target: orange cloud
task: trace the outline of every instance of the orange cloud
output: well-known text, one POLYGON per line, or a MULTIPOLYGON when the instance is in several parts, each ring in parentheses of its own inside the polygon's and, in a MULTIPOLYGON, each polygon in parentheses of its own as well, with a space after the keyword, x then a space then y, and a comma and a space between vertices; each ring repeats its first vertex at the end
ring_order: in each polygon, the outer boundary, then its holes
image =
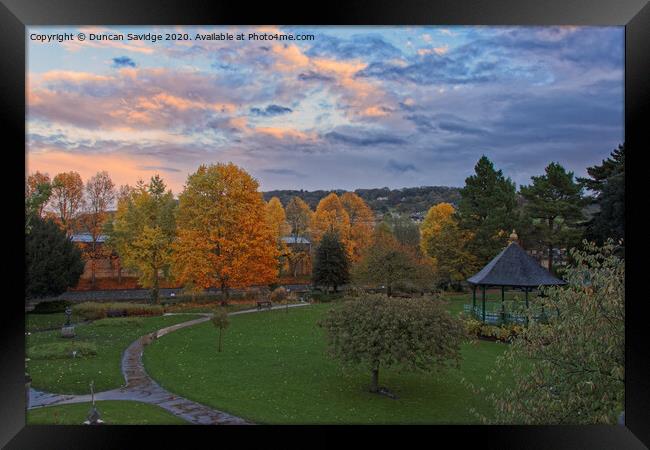
POLYGON ((259 127, 252 130, 258 133, 266 134, 274 137, 277 139, 283 139, 289 137, 304 140, 312 139, 316 136, 312 133, 306 133, 299 130, 289 128, 269 127, 259 127))

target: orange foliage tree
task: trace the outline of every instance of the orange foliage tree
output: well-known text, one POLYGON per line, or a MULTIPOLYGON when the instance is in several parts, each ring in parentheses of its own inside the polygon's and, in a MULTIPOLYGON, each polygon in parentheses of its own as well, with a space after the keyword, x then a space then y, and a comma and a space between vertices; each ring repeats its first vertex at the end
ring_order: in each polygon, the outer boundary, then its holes
MULTIPOLYGON (((44 174, 38 171, 28 176, 26 186, 26 197, 30 197, 36 194, 39 190, 42 185, 50 185, 51 181, 49 175, 46 173, 44 174)), ((47 200, 39 204, 35 212, 39 217, 43 217, 43 210, 47 202, 47 200)))
POLYGON ((311 234, 314 247, 318 244, 325 233, 329 231, 335 232, 346 248, 349 257, 351 256, 350 231, 350 219, 340 199, 336 193, 332 193, 321 199, 311 220, 311 234))
POLYGON ((358 262, 361 258, 365 250, 371 244, 375 215, 362 198, 356 194, 351 192, 345 192, 340 199, 342 204, 349 217, 350 225, 349 243, 351 252, 351 258, 352 262, 358 262))
POLYGON ((52 185, 50 201, 50 205, 53 210, 56 221, 63 230, 65 230, 68 236, 72 235, 77 217, 83 208, 84 194, 84 185, 80 175, 76 171, 57 174, 52 181, 52 185))
POLYGON ((232 163, 206 166, 202 164, 197 171, 189 176, 184 190, 179 197, 179 205, 177 219, 177 238, 173 245, 172 271, 177 281, 187 286, 204 289, 214 285, 220 287, 225 297, 229 298, 229 289, 273 282, 277 279, 277 251, 274 233, 266 217, 265 203, 258 189, 258 182, 245 171, 232 163))
POLYGON ((313 213, 306 202, 294 195, 287 205, 286 210, 286 218, 290 228, 290 235, 295 245, 289 249, 288 258, 290 272, 294 278, 297 276, 297 270, 301 262, 305 262, 309 264, 310 255, 307 246, 299 242, 303 239, 310 240, 310 229, 313 213))

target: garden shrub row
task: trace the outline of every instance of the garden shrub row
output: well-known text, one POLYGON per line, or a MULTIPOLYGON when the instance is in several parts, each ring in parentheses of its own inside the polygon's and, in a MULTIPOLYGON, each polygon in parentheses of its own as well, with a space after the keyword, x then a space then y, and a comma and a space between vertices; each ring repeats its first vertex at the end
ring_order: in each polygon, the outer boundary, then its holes
POLYGON ((467 333, 471 336, 479 338, 485 338, 492 339, 503 342, 508 342, 522 333, 523 329, 522 325, 510 324, 498 326, 486 324, 472 318, 467 318, 465 321, 465 326, 467 333))
POLYGON ((57 342, 51 342, 33 346, 27 348, 27 357, 31 359, 57 359, 80 358, 95 356, 97 353, 97 348, 95 344, 88 342, 73 340, 75 341, 57 342))
POLYGON ((159 305, 155 305, 128 303, 104 303, 88 302, 79 304, 73 306, 73 312, 86 319, 91 320, 103 319, 107 317, 130 316, 158 316, 164 314, 164 308, 159 305))

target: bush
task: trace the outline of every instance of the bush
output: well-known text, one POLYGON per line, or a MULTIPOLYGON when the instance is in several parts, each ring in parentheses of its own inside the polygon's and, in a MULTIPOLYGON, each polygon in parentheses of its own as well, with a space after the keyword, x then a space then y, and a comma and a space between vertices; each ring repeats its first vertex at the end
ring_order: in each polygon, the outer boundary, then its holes
POLYGON ((288 294, 285 288, 281 286, 275 289, 271 292, 270 299, 273 302, 279 302, 283 301, 287 299, 288 294))
POLYGON ((344 297, 344 293, 340 292, 338 293, 316 292, 311 292, 311 301, 317 303, 328 303, 332 301, 341 299, 344 297))
POLYGON ((95 344, 81 341, 69 341, 65 342, 52 342, 27 348, 27 357, 31 359, 55 359, 82 358, 94 356, 97 354, 97 349, 95 344), (77 352, 75 356, 73 356, 73 351, 77 352))
POLYGON ((48 301, 40 302, 36 305, 31 313, 36 314, 44 314, 59 313, 64 312, 67 307, 71 306, 71 302, 64 300, 56 300, 54 301, 48 301))
POLYGON ((496 326, 483 323, 473 318, 465 318, 464 323, 466 332, 471 336, 489 338, 504 342, 508 342, 519 335, 523 332, 523 327, 516 324, 511 324, 496 326))
POLYGON ((105 303, 87 302, 73 306, 73 312, 86 319, 91 320, 103 319, 109 316, 109 312, 120 311, 126 316, 153 316, 162 315, 164 311, 163 307, 159 305, 138 304, 130 303, 105 303))
POLYGON ((137 317, 120 317, 122 318, 101 319, 94 322, 94 326, 105 327, 111 327, 128 326, 141 327, 143 323, 142 319, 137 317))

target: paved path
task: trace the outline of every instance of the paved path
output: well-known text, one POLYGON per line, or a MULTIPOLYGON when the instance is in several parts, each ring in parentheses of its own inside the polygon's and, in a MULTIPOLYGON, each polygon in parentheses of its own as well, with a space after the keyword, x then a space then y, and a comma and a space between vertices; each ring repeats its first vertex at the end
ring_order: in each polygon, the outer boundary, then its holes
MULTIPOLYGON (((200 314, 201 317, 167 327, 141 337, 132 343, 124 352, 121 365, 126 382, 124 387, 107 391, 100 392, 95 394, 95 400, 125 400, 136 401, 157 405, 177 416, 193 424, 216 425, 242 425, 251 424, 243 419, 173 394, 160 386, 146 373, 142 361, 143 348, 154 340, 179 329, 195 325, 210 320, 212 314, 200 314)), ((91 395, 53 394, 30 389, 30 409, 52 405, 91 402, 91 395)), ((228 315, 236 315, 260 312, 256 309, 233 312, 228 315)), ((289 305, 290 308, 307 306, 307 303, 289 305)), ((282 305, 270 308, 274 310, 287 308, 282 305)), ((170 313, 168 315, 183 315, 170 313)))

